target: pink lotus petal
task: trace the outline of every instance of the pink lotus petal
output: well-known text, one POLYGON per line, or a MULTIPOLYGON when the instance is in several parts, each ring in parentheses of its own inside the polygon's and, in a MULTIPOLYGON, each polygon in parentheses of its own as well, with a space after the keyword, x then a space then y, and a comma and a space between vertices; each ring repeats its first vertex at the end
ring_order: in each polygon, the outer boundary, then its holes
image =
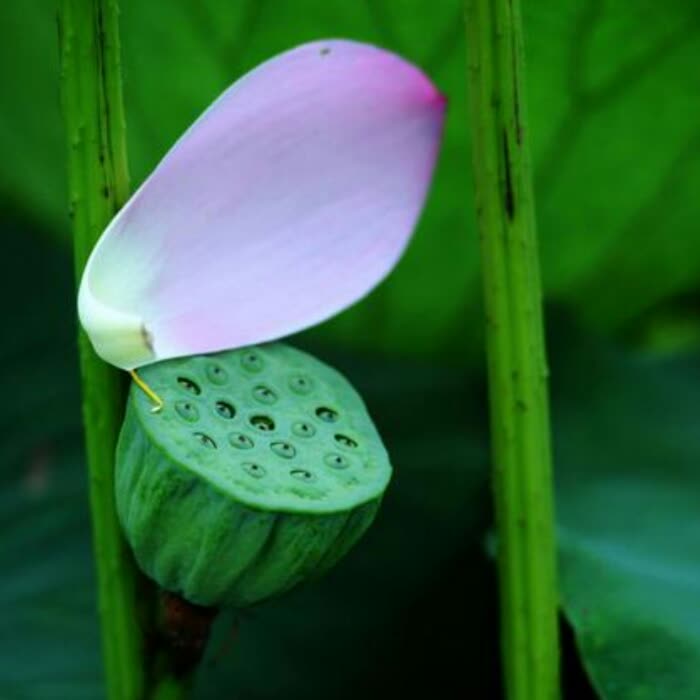
POLYGON ((424 203, 439 147, 445 100, 422 72, 397 56, 374 47, 342 40, 309 43, 268 61, 231 86, 182 137, 105 231, 90 259, 81 284, 79 306, 81 321, 101 357, 126 370, 166 358, 233 348, 280 338, 328 319, 365 295, 389 273, 405 248, 424 203))

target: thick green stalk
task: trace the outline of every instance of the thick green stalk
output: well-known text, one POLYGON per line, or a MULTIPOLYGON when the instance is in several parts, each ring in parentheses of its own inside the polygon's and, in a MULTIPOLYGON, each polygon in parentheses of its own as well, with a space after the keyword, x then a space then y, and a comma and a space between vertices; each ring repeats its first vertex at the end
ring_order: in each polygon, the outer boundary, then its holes
POLYGON ((476 198, 482 258, 486 318, 491 414, 493 481, 497 520, 503 662, 507 697, 511 700, 556 700, 559 696, 557 602, 553 496, 546 370, 532 182, 525 105, 522 33, 519 0, 467 0, 466 6, 471 122, 476 198))
MULTIPOLYGON (((176 663, 165 647, 157 644, 157 596, 154 586, 141 575, 122 535, 116 512, 114 490, 114 455, 125 403, 124 375, 102 362, 94 352, 86 335, 81 330, 79 338, 80 359, 83 390, 83 407, 94 545, 98 583, 98 598, 108 700, 186 700, 192 673, 174 673, 176 663), (146 649, 145 638, 152 640, 146 649)), ((70 212, 73 223, 75 270, 79 281, 90 253, 103 230, 128 197, 129 190, 121 77, 117 0, 61 0, 58 18, 61 65, 61 94, 67 134, 70 212)))
MULTIPOLYGON (((121 88, 120 57, 116 0, 61 0, 59 15, 59 35, 61 62, 61 94, 67 134, 70 211, 73 224, 75 268, 78 281, 91 250, 106 225, 126 199, 129 191, 121 88)), ((121 422, 124 403, 123 377, 96 356, 85 334, 81 332, 79 342, 83 391, 83 411, 89 478, 89 489, 98 584, 98 598, 108 700, 136 700, 142 698, 145 686, 144 653, 140 628, 137 589, 139 576, 121 532, 116 515, 113 480, 115 446, 121 422)))

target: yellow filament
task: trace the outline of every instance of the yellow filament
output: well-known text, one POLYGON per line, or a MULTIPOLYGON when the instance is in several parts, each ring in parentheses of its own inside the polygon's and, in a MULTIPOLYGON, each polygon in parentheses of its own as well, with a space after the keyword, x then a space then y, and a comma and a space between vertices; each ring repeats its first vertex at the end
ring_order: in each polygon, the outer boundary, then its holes
POLYGON ((137 374, 135 370, 129 370, 130 375, 136 384, 148 397, 154 404, 153 408, 151 410, 152 413, 157 413, 163 408, 164 402, 137 374))

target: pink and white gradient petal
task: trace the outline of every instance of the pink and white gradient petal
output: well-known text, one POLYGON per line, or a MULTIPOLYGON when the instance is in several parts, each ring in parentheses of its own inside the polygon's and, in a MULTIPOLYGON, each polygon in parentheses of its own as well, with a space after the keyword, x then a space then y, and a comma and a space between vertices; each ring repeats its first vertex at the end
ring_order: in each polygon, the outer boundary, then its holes
POLYGON ((78 297, 81 321, 101 357, 125 370, 172 357, 217 351, 277 339, 323 321, 357 301, 381 281, 395 265, 408 242, 424 203, 440 144, 445 100, 420 70, 390 52, 344 39, 309 43, 271 59, 236 82, 186 132, 105 231, 87 265, 78 297))

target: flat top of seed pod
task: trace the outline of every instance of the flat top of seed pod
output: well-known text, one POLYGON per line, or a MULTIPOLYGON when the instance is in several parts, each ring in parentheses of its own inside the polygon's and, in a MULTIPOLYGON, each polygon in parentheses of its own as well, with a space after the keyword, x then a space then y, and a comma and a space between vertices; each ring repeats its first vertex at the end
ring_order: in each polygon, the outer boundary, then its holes
POLYGON ((324 513, 347 510, 382 495, 391 475, 388 455, 359 395, 338 372, 307 354, 278 342, 209 355, 179 358, 144 367, 139 374, 165 402, 160 413, 151 413, 152 402, 134 385, 129 398, 149 439, 172 461, 204 478, 218 489, 250 507, 287 512, 324 513))

